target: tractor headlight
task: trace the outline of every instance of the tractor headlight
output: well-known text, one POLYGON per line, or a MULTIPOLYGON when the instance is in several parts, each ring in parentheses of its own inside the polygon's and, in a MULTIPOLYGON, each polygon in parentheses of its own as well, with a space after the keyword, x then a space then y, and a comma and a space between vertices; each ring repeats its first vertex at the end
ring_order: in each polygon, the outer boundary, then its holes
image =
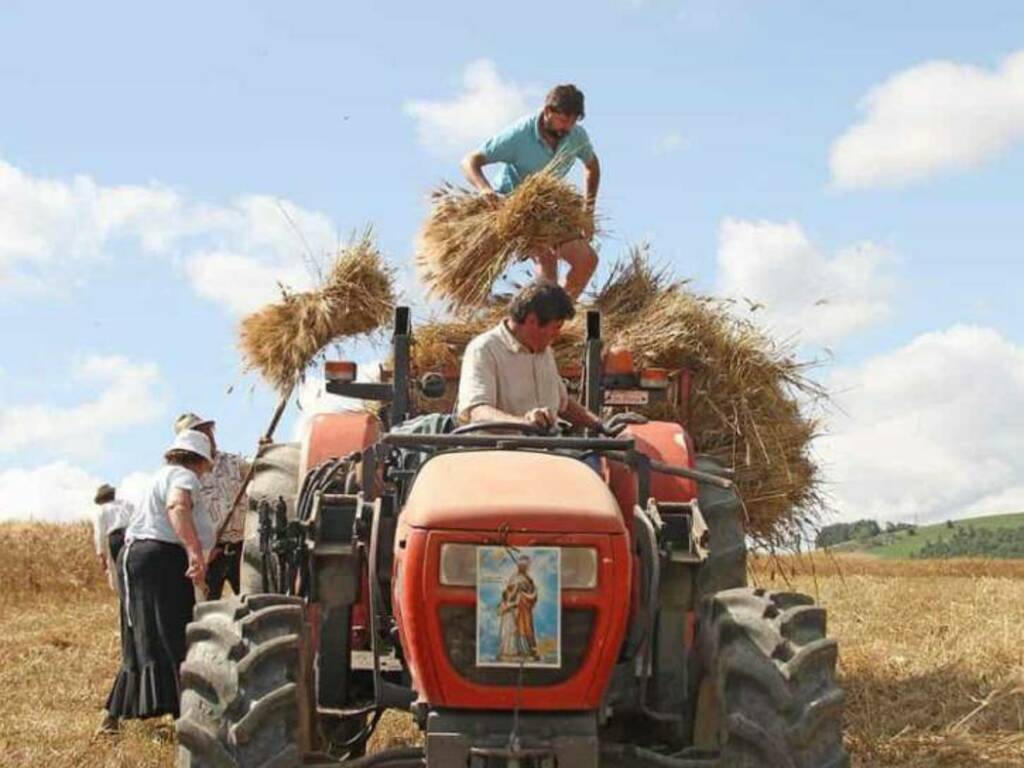
POLYGON ((440 569, 440 581, 443 586, 476 586, 477 562, 477 546, 473 544, 445 543, 441 546, 440 569))
POLYGON ((591 589, 597 586, 598 578, 598 563, 597 552, 594 548, 582 547, 561 548, 561 588, 576 589, 591 589))
MULTIPOLYGON (((440 581, 442 585, 476 587, 477 573, 477 544, 445 543, 441 545, 440 562, 440 581)), ((596 587, 598 582, 598 559, 596 550, 588 547, 563 547, 561 551, 561 587, 569 589, 591 589, 596 587)))

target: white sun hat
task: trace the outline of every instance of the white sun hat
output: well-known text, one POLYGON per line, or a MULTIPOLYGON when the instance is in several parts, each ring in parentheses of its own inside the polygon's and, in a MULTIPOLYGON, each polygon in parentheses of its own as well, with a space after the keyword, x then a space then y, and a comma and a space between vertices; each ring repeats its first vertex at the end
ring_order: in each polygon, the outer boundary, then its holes
POLYGON ((208 461, 213 461, 212 456, 211 444, 209 438, 204 434, 195 430, 183 430, 176 435, 174 442, 168 451, 177 450, 184 450, 198 455, 208 461))

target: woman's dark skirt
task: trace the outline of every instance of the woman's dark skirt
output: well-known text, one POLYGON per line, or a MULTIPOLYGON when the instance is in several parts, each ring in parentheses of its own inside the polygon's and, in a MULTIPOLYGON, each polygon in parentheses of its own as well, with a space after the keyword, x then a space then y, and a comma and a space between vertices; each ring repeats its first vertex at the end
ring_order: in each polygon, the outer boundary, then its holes
POLYGON ((106 709, 111 716, 121 719, 142 719, 168 714, 178 717, 180 696, 179 669, 186 652, 185 629, 192 616, 195 598, 193 584, 185 575, 188 565, 187 553, 180 545, 140 539, 125 546, 117 563, 122 595, 122 619, 125 623, 122 644, 122 664, 108 699, 106 709))
POLYGON ((110 561, 116 566, 120 552, 123 547, 125 534, 125 528, 119 528, 111 531, 108 535, 108 542, 110 554, 110 561))

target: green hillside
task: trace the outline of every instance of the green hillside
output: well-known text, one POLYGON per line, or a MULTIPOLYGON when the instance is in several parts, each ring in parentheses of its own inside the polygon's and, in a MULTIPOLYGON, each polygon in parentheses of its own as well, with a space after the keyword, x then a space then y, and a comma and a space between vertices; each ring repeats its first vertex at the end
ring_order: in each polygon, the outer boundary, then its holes
POLYGON ((847 541, 832 547, 834 552, 862 552, 885 558, 942 557, 962 556, 973 557, 1024 558, 1024 512, 1011 514, 972 518, 952 521, 952 527, 946 522, 888 533, 883 533, 864 539, 847 541))

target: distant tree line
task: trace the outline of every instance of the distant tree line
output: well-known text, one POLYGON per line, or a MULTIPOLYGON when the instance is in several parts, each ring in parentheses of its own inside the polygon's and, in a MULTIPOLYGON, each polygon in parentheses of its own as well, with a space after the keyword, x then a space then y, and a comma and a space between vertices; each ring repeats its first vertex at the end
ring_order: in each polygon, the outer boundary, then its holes
POLYGON ((855 522, 831 524, 820 529, 816 535, 815 544, 817 548, 829 547, 849 541, 861 541, 869 539, 883 533, 894 533, 905 530, 911 535, 916 533, 915 526, 909 524, 888 522, 883 529, 876 520, 863 519, 855 522))
POLYGON ((1008 559, 1024 559, 1024 526, 1013 528, 977 528, 967 524, 962 524, 955 527, 951 536, 927 542, 910 557, 924 559, 964 557, 978 557, 1008 559))
MULTIPOLYGON (((945 525, 950 535, 943 535, 935 539, 925 541, 909 557, 923 559, 935 559, 961 557, 977 557, 1007 559, 1024 559, 1024 527, 976 527, 967 522, 947 521, 945 525)), ((905 531, 908 536, 917 536, 916 526, 905 523, 886 523, 884 528, 875 520, 864 519, 853 522, 831 524, 819 530, 814 541, 817 548, 830 547, 852 541, 865 543, 866 548, 881 546, 891 541, 884 534, 894 534, 905 531)))

